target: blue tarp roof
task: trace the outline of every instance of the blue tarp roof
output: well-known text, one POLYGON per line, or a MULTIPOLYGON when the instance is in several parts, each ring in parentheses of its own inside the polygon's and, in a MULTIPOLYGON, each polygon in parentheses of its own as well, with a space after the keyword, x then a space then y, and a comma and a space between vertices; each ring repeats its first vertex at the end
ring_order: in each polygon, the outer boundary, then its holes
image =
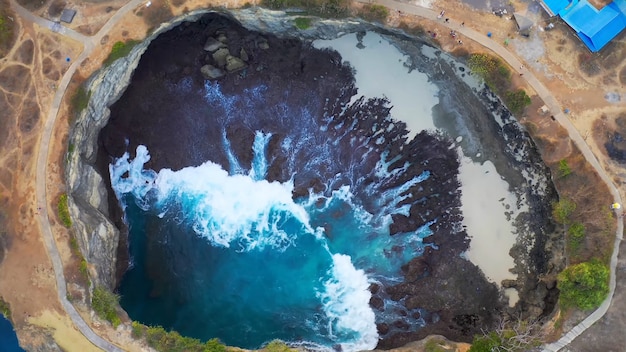
POLYGON ((567 0, 543 0, 543 2, 552 16, 559 14, 560 11, 564 9, 569 5, 570 5, 571 1, 567 0))
POLYGON ((597 52, 622 31, 626 28, 626 0, 616 0, 599 11, 585 0, 543 0, 545 4, 553 14, 558 14, 577 34, 592 52, 597 52))

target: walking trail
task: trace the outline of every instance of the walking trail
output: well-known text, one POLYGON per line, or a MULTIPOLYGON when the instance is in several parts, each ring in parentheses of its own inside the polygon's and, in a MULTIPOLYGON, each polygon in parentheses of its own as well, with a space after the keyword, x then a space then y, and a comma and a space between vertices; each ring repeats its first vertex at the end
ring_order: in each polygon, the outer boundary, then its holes
MULTIPOLYGON (((123 16, 143 2, 143 0, 132 0, 117 11, 99 31, 96 35, 89 37, 67 28, 59 24, 34 15, 13 0, 11 0, 11 5, 17 15, 25 21, 34 23, 42 27, 47 28, 78 41, 83 44, 83 50, 79 56, 71 65, 61 80, 48 113, 39 143, 36 168, 36 193, 37 205, 42 209, 47 209, 46 180, 49 148, 53 130, 58 115, 60 104, 71 79, 79 65, 89 56, 100 41, 123 16)), ((53 236, 47 212, 41 212, 39 216, 40 226, 46 248, 54 268, 58 297, 63 307, 73 323, 88 340, 103 351, 122 352, 123 350, 107 341, 95 333, 82 318, 74 307, 68 300, 62 261, 53 236)))
MULTIPOLYGON (((143 0, 132 0, 124 6, 93 36, 86 36, 53 22, 34 15, 11 0, 11 4, 16 13, 24 20, 58 32, 82 43, 84 47, 80 55, 71 65, 59 84, 45 123, 38 150, 36 180, 36 194, 38 206, 47 210, 46 180, 49 145, 61 102, 71 78, 82 61, 88 57, 102 38, 123 16, 143 2, 143 0)), ((555 118, 567 131, 571 139, 608 187, 616 203, 622 204, 619 192, 582 137, 564 113, 559 103, 543 84, 537 79, 533 73, 523 68, 523 63, 509 51, 483 34, 459 24, 439 22, 440 24, 458 32, 489 49, 513 67, 520 67, 520 72, 549 108, 555 118)), ((58 296, 65 310, 81 333, 96 346, 106 351, 121 351, 123 350, 100 337, 91 329, 68 300, 62 262, 53 237, 47 213, 41 213, 39 220, 47 251, 51 259, 55 273, 58 296)), ((615 243, 610 265, 611 270, 609 295, 599 308, 555 343, 544 346, 544 351, 557 351, 564 347, 605 314, 609 307, 615 290, 616 282, 615 272, 618 253, 623 231, 622 210, 615 211, 618 219, 615 243)), ((387 7, 434 21, 438 20, 437 13, 429 9, 392 0, 375 0, 374 2, 387 7)), ((372 1, 357 0, 366 3, 372 3, 372 1)))

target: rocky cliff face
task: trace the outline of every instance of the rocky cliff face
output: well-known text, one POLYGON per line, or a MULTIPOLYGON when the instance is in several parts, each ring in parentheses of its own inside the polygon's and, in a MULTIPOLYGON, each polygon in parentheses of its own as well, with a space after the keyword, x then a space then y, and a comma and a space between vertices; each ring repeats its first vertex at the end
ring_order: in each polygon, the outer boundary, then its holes
MULTIPOLYGON (((155 32, 134 48, 129 55, 100 70, 90 78, 86 84, 86 88, 91 94, 88 107, 80 113, 69 140, 75 151, 69 155, 66 176, 70 212, 74 223, 76 235, 81 251, 92 267, 91 276, 96 285, 103 285, 111 289, 116 286, 117 260, 117 253, 120 236, 119 230, 113 222, 117 216, 109 207, 107 192, 108 180, 103 180, 94 167, 97 151, 97 140, 99 131, 107 124, 110 113, 109 107, 122 95, 128 85, 141 56, 153 40, 159 35, 185 22, 195 21, 210 10, 202 10, 193 12, 163 24, 155 32)), ((290 36, 305 39, 331 39, 348 32, 362 31, 371 28, 368 24, 346 21, 321 21, 310 29, 301 32, 294 27, 292 17, 281 12, 258 9, 235 10, 227 14, 242 23, 246 28, 263 32, 270 32, 278 36, 290 36)))

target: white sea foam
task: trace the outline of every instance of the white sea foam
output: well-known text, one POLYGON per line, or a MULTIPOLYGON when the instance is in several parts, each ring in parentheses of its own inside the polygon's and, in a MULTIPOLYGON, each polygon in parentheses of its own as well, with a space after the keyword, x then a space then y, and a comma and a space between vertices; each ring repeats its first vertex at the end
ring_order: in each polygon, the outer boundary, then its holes
MULTIPOLYGON (((262 250, 269 247, 275 250, 284 250, 290 246, 298 235, 315 235, 321 246, 329 250, 322 228, 315 229, 311 227, 305 205, 299 205, 292 200, 293 181, 283 183, 252 179, 252 175, 238 174, 230 175, 217 164, 208 162, 196 167, 187 167, 177 171, 163 169, 158 172, 143 169, 144 164, 151 159, 146 146, 138 146, 135 159, 130 160, 127 153, 110 166, 111 182, 120 200, 125 193, 132 193, 142 205, 144 210, 154 210, 161 218, 172 212, 169 216, 179 223, 185 223, 214 246, 231 247, 241 251, 262 250), (287 221, 292 226, 302 226, 299 230, 288 232, 284 230, 287 221)), ((327 333, 330 338, 340 343, 344 352, 372 349, 376 346, 378 339, 374 313, 368 304, 371 297, 368 279, 363 270, 356 270, 348 255, 328 253, 332 256, 332 266, 328 272, 329 278, 324 283, 324 292, 317 293, 329 322, 327 333)), ((328 207, 332 199, 341 200, 354 206, 349 187, 345 186, 334 192, 326 202, 328 207)), ((259 144, 254 150, 262 150, 271 136, 257 133, 259 144)), ((361 221, 366 221, 369 214, 364 211, 361 221)), ((318 195, 312 195, 311 199, 320 199, 318 195)), ((257 172, 264 173, 262 166, 257 172)), ((264 161, 258 160, 261 166, 264 161)))
POLYGON ((214 244, 227 247, 236 242, 244 246, 243 250, 260 249, 267 245, 277 248, 285 249, 294 238, 279 226, 290 219, 295 219, 303 228, 304 232, 312 234, 316 231, 309 226, 309 217, 303 207, 293 202, 292 197, 293 183, 269 182, 265 180, 256 181, 247 175, 230 175, 217 164, 208 162, 196 167, 188 167, 175 172, 168 169, 161 170, 156 181, 159 202, 163 206, 172 201, 183 201, 187 217, 191 217, 194 231, 214 244))
POLYGON ((260 131, 256 131, 255 135, 255 139, 253 145, 253 150, 254 156, 250 173, 250 177, 255 180, 260 180, 264 179, 267 172, 268 166, 267 158, 265 154, 266 153, 267 145, 272 135, 271 133, 264 133, 260 131))
POLYGON ((332 277, 324 283, 325 291, 319 294, 326 314, 329 319, 328 334, 332 336, 353 336, 354 341, 341 343, 342 350, 348 352, 367 350, 375 348, 378 342, 378 336, 374 313, 368 304, 371 297, 368 280, 363 270, 357 270, 353 265, 349 256, 335 253, 332 257, 333 261, 333 266, 330 271, 332 277))

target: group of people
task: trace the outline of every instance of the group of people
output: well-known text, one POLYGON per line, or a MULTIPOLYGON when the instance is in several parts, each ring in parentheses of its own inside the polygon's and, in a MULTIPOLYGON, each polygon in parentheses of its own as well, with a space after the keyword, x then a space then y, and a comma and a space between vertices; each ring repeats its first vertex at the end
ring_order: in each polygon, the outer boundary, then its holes
MULTIPOLYGON (((457 38, 457 34, 455 30, 451 30, 450 32, 450 36, 453 38, 457 38)), ((434 38, 438 37, 436 31, 428 31, 429 34, 434 38)), ((439 19, 443 18, 445 14, 445 10, 442 10, 438 16, 436 17, 439 19)), ((458 44, 463 44, 463 41, 459 39, 457 41, 458 44)), ((445 18, 444 22, 447 23, 449 23, 449 18, 445 18)), ((460 26, 464 26, 464 22, 461 22, 460 26)))

